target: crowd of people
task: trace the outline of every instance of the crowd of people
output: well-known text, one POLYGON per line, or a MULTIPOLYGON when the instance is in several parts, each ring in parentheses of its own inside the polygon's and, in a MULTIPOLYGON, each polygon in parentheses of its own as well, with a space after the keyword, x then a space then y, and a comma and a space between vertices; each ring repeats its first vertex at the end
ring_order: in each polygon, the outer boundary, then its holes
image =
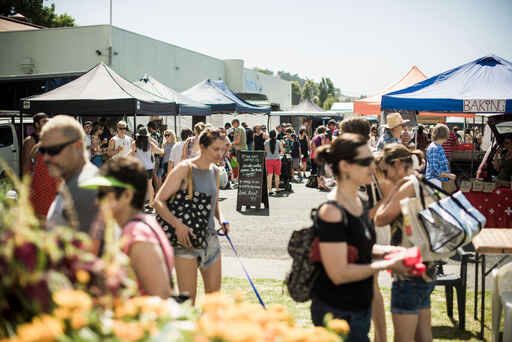
MULTIPOLYGON (((178 289, 195 301, 198 269, 208 293, 221 289, 221 250, 214 220, 226 234, 231 228, 219 205, 219 190, 237 185, 240 150, 264 151, 268 191, 272 194, 272 179, 278 192, 283 158, 290 161, 289 178, 301 183, 308 171, 320 190, 328 192, 329 201, 319 206, 317 226, 322 273, 314 283, 311 310, 313 324, 321 325, 326 312, 347 320, 351 328, 349 341, 369 341, 370 320, 374 321, 375 341, 386 341, 385 311, 376 275, 386 269, 393 271, 391 310, 396 341, 431 341, 430 302, 435 276, 433 265, 428 264, 424 276, 411 276, 401 259, 383 260, 383 255, 404 249, 403 222, 400 206, 400 199, 417 196, 414 185, 420 176, 442 186, 457 177, 450 171, 449 154, 445 146, 456 133, 441 123, 428 130, 420 126, 403 140, 407 122, 399 113, 389 113, 382 134, 364 118, 356 117, 318 127, 311 138, 304 127, 295 132, 291 126, 278 126, 268 132, 264 125, 251 128, 235 119, 222 129, 200 122, 191 129, 183 128, 178 136, 155 120, 137 127, 131 134, 125 121, 117 121, 112 130, 97 122, 81 123, 72 117, 61 115, 50 118, 42 113, 34 116, 35 133, 24 141, 24 174, 32 175, 31 198, 36 212, 47 229, 60 225, 69 226, 89 234, 94 242, 94 252, 101 254, 105 248, 103 213, 110 210, 117 225, 117 236, 122 239, 122 249, 129 257, 142 294, 169 297, 175 289, 171 275, 175 269, 178 289), (196 192, 208 195, 209 202, 203 206, 208 209, 206 246, 198 249, 192 245, 193 229, 169 209, 169 202, 190 186, 196 192), (391 245, 376 244, 379 228, 390 225, 391 245), (154 214, 175 230, 176 242, 174 246, 154 214)), ((504 167, 510 169, 511 139, 507 139, 504 152, 504 167)))

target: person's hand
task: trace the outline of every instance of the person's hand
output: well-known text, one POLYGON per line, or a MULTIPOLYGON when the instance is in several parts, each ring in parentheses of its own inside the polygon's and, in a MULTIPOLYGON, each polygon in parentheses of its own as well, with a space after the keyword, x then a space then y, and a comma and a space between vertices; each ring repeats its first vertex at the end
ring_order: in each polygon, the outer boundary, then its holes
POLYGON ((451 179, 449 180, 454 180, 456 179, 456 175, 451 173, 450 172, 447 176, 447 178, 451 179))
POLYGON ((192 245, 190 240, 190 236, 191 236, 195 238, 195 236, 191 228, 182 223, 183 224, 179 224, 176 228, 176 235, 179 243, 185 247, 188 248, 192 248, 192 245))
POLYGON ((404 275, 408 273, 411 269, 411 268, 404 265, 404 257, 399 257, 401 258, 394 258, 390 260, 384 260, 389 263, 386 268, 392 271, 392 272, 396 274, 400 274, 404 275))

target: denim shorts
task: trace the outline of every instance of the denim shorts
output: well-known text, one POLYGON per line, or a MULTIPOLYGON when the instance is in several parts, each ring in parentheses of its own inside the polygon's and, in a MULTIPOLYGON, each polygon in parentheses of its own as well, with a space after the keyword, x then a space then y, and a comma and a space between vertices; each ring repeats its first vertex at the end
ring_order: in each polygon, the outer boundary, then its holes
POLYGON ((342 319, 346 320, 350 327, 350 332, 348 338, 345 342, 370 342, 368 335, 369 334, 371 317, 371 308, 363 311, 346 311, 335 308, 324 301, 314 297, 312 300, 310 309, 313 323, 316 326, 324 326, 324 317, 327 313, 331 313, 334 318, 342 319))
POLYGON ((435 286, 435 282, 428 282, 420 277, 408 280, 394 280, 392 284, 391 297, 391 312, 395 314, 418 314, 419 310, 431 308, 431 302, 430 298, 435 286))
POLYGON ((204 249, 187 248, 177 247, 174 248, 174 255, 180 257, 190 259, 196 259, 198 263, 199 268, 204 269, 208 268, 212 264, 217 260, 220 255, 221 250, 219 240, 217 235, 215 231, 209 232, 208 241, 208 246, 204 249))

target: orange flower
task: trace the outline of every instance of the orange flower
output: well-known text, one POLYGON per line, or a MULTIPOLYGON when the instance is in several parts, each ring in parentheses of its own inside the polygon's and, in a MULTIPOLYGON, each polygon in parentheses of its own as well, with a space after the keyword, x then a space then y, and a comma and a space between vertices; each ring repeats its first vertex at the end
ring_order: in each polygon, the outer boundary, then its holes
POLYGON ((90 276, 88 272, 84 270, 78 270, 76 273, 76 277, 79 282, 82 283, 87 284, 90 280, 90 276))
POLYGON ((350 331, 350 327, 348 323, 344 320, 340 319, 331 319, 327 324, 327 328, 339 334, 343 335, 347 335, 350 331))
POLYGON ((31 323, 28 323, 18 326, 17 331, 17 337, 18 341, 27 342, 50 342, 55 340, 63 334, 63 325, 61 321, 52 317, 48 315, 44 315, 35 317, 31 323))
POLYGON ((88 294, 79 290, 65 289, 57 292, 52 296, 56 304, 62 307, 65 307, 73 309, 88 310, 92 309, 92 300, 88 294))
POLYGON ((88 319, 87 315, 82 312, 76 311, 75 311, 72 316, 71 319, 71 325, 73 329, 77 330, 82 328, 83 327, 88 324, 88 319))
POLYGON ((117 320, 112 320, 112 329, 115 335, 119 338, 123 340, 130 341, 136 341, 144 336, 144 332, 142 328, 136 323, 129 323, 117 320))

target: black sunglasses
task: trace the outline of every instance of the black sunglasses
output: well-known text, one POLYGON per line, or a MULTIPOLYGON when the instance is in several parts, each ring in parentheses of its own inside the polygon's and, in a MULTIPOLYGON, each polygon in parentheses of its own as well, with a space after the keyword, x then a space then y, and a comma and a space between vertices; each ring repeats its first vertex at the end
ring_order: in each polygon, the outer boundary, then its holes
POLYGON ((44 154, 48 154, 50 156, 54 156, 59 154, 63 149, 79 140, 80 139, 74 139, 76 140, 69 141, 65 143, 48 147, 41 147, 39 148, 39 152, 44 155, 44 154))
POLYGON ((353 159, 349 162, 365 167, 366 167, 370 166, 375 160, 376 159, 372 156, 369 156, 371 157, 357 159, 353 159))
POLYGON ((119 127, 116 129, 121 130, 127 130, 127 127, 119 127))

